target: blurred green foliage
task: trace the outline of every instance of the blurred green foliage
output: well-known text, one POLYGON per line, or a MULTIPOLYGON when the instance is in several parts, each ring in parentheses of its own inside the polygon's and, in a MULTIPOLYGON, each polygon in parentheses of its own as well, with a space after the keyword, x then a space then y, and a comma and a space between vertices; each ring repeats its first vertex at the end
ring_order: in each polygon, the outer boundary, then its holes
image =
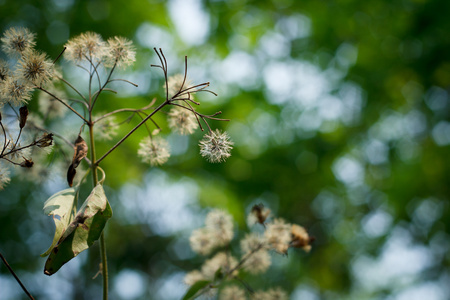
MULTIPOLYGON (((195 83, 208 81, 219 96, 201 95, 200 112, 209 114, 219 110, 232 122, 210 124, 229 131, 235 145, 232 157, 224 164, 209 164, 198 155, 199 132, 188 138, 170 135, 171 148, 182 149, 163 167, 151 171, 136 158, 138 143, 146 133, 143 128, 101 164, 107 174, 105 186, 114 214, 105 231, 114 299, 178 299, 185 289, 181 282, 184 273, 200 266, 203 260, 188 250, 189 230, 200 226, 206 209, 216 207, 227 209, 236 219, 240 231, 246 231, 245 216, 252 204, 262 203, 271 208, 275 215, 305 226, 316 241, 309 255, 294 250, 286 257, 273 257, 273 266, 266 276, 243 276, 253 286, 278 285, 293 294, 292 299, 444 299, 448 296, 450 238, 449 186, 450 162, 448 155, 450 140, 450 38, 448 34, 450 2, 441 0, 353 1, 295 1, 291 0, 239 1, 102 1, 50 0, 44 1, 0 0, 0 27, 3 31, 11 26, 26 26, 38 35, 37 46, 54 58, 59 54, 68 38, 85 31, 96 31, 106 38, 119 34, 134 40, 138 53, 135 68, 121 73, 128 79, 136 81, 141 86, 134 90, 127 87, 117 95, 105 95, 100 104, 105 112, 124 106, 140 107, 163 95, 161 71, 148 66, 157 62, 152 47, 162 47, 169 59, 169 72, 183 71, 183 56, 188 55, 189 75, 195 83), (126 279, 134 283, 138 294, 121 290, 126 279)), ((39 183, 22 171, 0 194, 0 249, 37 299, 97 299, 101 293, 100 278, 93 279, 100 261, 95 246, 49 278, 42 273, 44 261, 38 255, 51 243, 52 221, 42 213, 43 202, 54 192, 65 187, 60 174, 46 183, 39 183)), ((24 297, 6 269, 1 266, 0 289, 7 300, 24 297)), ((70 163, 71 149, 65 149, 41 163, 52 173, 53 161, 61 157, 70 163)), ((113 141, 101 145, 96 149, 99 156, 113 145, 113 141)), ((164 114, 156 117, 166 135, 164 114)), ((38 102, 32 99, 29 110, 37 111, 38 102)), ((119 136, 133 127, 129 124, 121 127, 119 136)), ((62 127, 67 120, 59 120, 52 128, 62 127)), ((78 129, 65 133, 75 139, 78 129)))

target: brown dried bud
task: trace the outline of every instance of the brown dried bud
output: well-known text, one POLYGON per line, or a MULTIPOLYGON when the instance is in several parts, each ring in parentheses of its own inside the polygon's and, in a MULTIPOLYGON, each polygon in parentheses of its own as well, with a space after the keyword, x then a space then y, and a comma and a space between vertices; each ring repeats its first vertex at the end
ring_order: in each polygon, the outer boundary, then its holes
POLYGON ((256 217, 257 223, 264 225, 265 220, 266 220, 270 213, 271 212, 270 209, 265 208, 263 204, 256 204, 258 205, 254 205, 251 210, 251 213, 256 217))
POLYGON ((31 168, 33 166, 34 162, 33 163, 32 159, 29 160, 24 157, 23 156, 24 160, 21 164, 20 162, 20 165, 21 167, 26 168, 31 168))
POLYGON ((19 110, 20 115, 19 120, 19 125, 21 129, 25 126, 27 119, 27 117, 29 112, 27 106, 22 106, 19 110))
POLYGON ((42 137, 38 140, 36 145, 41 148, 43 148, 51 146, 53 141, 53 134, 51 133, 44 133, 42 137))
POLYGON ((1 112, 0 114, 0 123, 2 119, 2 117, 1 112))
POLYGON ((293 224, 291 229, 291 233, 292 239, 290 243, 290 247, 298 248, 302 248, 305 252, 309 252, 311 249, 311 245, 310 245, 315 239, 314 237, 310 237, 307 232, 305 228, 296 224, 293 224))
POLYGON ((72 163, 69 167, 67 175, 67 178, 69 186, 72 187, 73 183, 73 180, 76 173, 76 169, 83 158, 87 156, 88 148, 87 144, 81 136, 78 136, 78 137, 75 142, 74 149, 74 154, 73 158, 72 163))

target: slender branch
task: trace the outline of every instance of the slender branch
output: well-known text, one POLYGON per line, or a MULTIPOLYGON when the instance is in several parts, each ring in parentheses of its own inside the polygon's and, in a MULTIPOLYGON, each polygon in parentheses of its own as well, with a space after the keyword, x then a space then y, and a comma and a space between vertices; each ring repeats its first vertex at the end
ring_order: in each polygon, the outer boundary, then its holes
POLYGON ((83 121, 87 123, 88 122, 85 118, 69 105, 66 103, 61 99, 55 95, 45 89, 41 87, 38 87, 36 88, 48 94, 60 102, 68 108, 83 120, 83 121))
POLYGON ((98 91, 98 93, 95 93, 95 97, 91 105, 90 110, 91 111, 92 111, 97 100, 100 94, 109 82, 113 72, 114 72, 115 68, 116 68, 116 64, 114 64, 113 67, 112 67, 107 79, 104 84, 98 91))
POLYGON ((53 65, 56 63, 63 54, 65 51, 67 47, 64 47, 64 48, 54 61, 53 60, 53 65))
POLYGON ((120 81, 128 83, 136 87, 138 87, 138 85, 130 81, 123 79, 112 79, 110 80, 109 81, 109 82, 118 81, 120 81))
POLYGON ((22 283, 18 277, 8 263, 0 251, 0 257, 5 265, 13 276, 14 276, 15 279, 19 284, 25 293, 30 299, 34 300, 33 296, 30 294, 26 288, 22 283))
POLYGON ((84 95, 79 92, 78 89, 77 89, 71 84, 63 78, 62 77, 58 77, 59 79, 60 80, 67 85, 73 90, 87 103, 87 99, 84 96, 84 95))
POLYGON ((0 155, 1 156, 2 156, 7 147, 8 143, 7 145, 7 141, 6 132, 2 122, 0 120, 0 124, 4 134, 4 139, 5 139, 2 151, 0 155))
POLYGON ((129 108, 119 109, 116 110, 106 114, 93 121, 93 123, 95 123, 114 114, 122 112, 138 112, 146 110, 150 108, 154 103, 156 99, 153 99, 150 103, 150 104, 146 106, 139 109, 133 109, 129 108))
POLYGON ((99 165, 99 163, 113 151, 131 135, 135 131, 149 119, 157 112, 162 109, 165 105, 169 104, 169 101, 165 101, 160 105, 150 114, 143 120, 137 125, 128 133, 120 140, 110 149, 101 157, 96 161, 95 160, 94 165, 99 165))

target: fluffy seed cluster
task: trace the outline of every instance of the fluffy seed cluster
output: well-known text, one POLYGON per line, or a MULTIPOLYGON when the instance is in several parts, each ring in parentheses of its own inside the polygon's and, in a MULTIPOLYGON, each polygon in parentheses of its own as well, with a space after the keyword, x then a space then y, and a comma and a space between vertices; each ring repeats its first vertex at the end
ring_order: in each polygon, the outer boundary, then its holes
POLYGON ((30 99, 32 90, 37 87, 47 84, 53 78, 53 64, 47 58, 46 54, 37 51, 33 49, 35 42, 35 35, 25 28, 10 28, 4 32, 3 37, 0 39, 2 44, 1 48, 4 52, 11 60, 17 62, 12 69, 6 61, 0 60, 0 107, 7 103, 17 106, 21 106, 27 103, 30 99))
POLYGON ((243 264, 244 269, 253 274, 260 274, 266 272, 269 267, 271 263, 270 256, 267 250, 266 243, 264 238, 254 233, 252 233, 245 236, 241 241, 241 249, 243 256, 242 256, 245 260, 243 264))
POLYGON ((179 107, 173 107, 170 111, 168 115, 168 124, 171 129, 176 132, 182 135, 189 135, 193 133, 198 127, 198 123, 194 113, 187 109, 179 107))
POLYGON ((117 37, 110 38, 106 43, 103 39, 100 34, 92 32, 85 32, 69 40, 66 44, 65 58, 75 63, 79 63, 84 61, 93 62, 102 62, 105 66, 110 67, 116 66, 123 67, 128 66, 134 63, 136 53, 131 41, 122 37, 117 37))
POLYGON ((41 53, 33 49, 29 49, 23 53, 23 55, 19 62, 19 67, 17 70, 18 76, 23 78, 33 85, 40 86, 45 84, 49 82, 53 75, 53 71, 52 62, 48 60, 45 53, 41 53))
POLYGON ((227 213, 221 210, 212 210, 206 217, 205 223, 205 227, 198 229, 193 231, 190 238, 190 244, 193 251, 202 255, 207 255, 211 253, 215 248, 227 245, 231 241, 233 237, 233 220, 231 216, 227 213))
POLYGON ((267 224, 265 233, 265 237, 270 246, 279 253, 286 254, 290 244, 291 240, 291 225, 286 223, 283 219, 276 219, 272 222, 267 224))
POLYGON ((115 65, 121 67, 125 67, 133 64, 135 60, 135 56, 136 54, 134 46, 133 47, 132 42, 125 38, 116 36, 112 38, 108 39, 107 44, 106 54, 105 65, 111 67, 115 65))
POLYGON ((2 43, 2 50, 8 55, 16 56, 20 56, 26 51, 34 47, 35 45, 35 34, 30 32, 27 28, 20 27, 16 28, 13 27, 5 31, 3 37, 0 39, 2 43))
MULTIPOLYGON (((52 96, 45 92, 41 91, 40 90, 38 98, 39 106, 39 110, 43 116, 52 119, 56 118, 61 117, 67 112, 66 108, 57 100, 52 96)), ((64 91, 53 86, 45 88, 51 93, 60 99, 66 99, 67 96, 64 91)))
MULTIPOLYGON (((112 140, 112 138, 116 135, 119 128, 119 124, 117 123, 116 118, 115 116, 109 116, 109 117, 101 119, 100 121, 96 123, 96 133, 97 137, 101 140, 112 140)), ((95 117, 92 118, 96 120, 99 116, 95 117)))
POLYGON ((148 163, 152 166, 158 166, 163 164, 167 161, 170 156, 169 147, 167 141, 159 137, 146 137, 140 142, 138 151, 138 155, 144 163, 148 163))
POLYGON ((207 159, 210 163, 217 163, 225 161, 229 157, 231 156, 230 152, 232 148, 233 143, 226 132, 222 132, 217 128, 216 131, 212 131, 204 136, 204 138, 199 142, 200 150, 200 154, 207 159))
MULTIPOLYGON (((185 81, 184 78, 185 78, 183 74, 176 74, 174 75, 169 77, 167 82, 169 99, 173 98, 173 97, 187 88, 191 87, 192 83, 187 77, 185 81), (183 83, 184 80, 184 85, 183 83)), ((189 98, 193 100, 193 95, 189 93, 189 98)), ((166 88, 165 84, 163 88, 166 88)))

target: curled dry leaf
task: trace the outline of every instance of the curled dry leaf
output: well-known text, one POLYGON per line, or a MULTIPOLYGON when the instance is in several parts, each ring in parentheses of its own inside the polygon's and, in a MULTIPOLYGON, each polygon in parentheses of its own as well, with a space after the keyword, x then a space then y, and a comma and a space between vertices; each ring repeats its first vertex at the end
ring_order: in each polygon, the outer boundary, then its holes
POLYGON ((29 113, 27 106, 22 106, 19 110, 19 126, 21 129, 25 126, 27 119, 27 117, 29 113))
POLYGON ((76 169, 81 161, 81 160, 87 156, 88 148, 87 144, 83 138, 79 135, 75 142, 74 149, 74 154, 71 165, 69 167, 67 174, 67 178, 69 186, 72 187, 73 185, 73 180, 76 173, 76 169))

